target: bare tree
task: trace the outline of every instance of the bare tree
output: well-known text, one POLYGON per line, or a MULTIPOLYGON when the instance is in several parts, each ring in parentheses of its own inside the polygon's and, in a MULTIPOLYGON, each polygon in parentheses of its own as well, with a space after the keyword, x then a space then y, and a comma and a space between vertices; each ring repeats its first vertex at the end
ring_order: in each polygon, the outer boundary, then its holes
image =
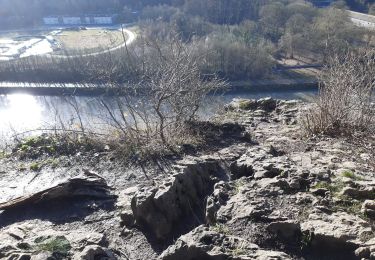
POLYGON ((213 75, 202 75, 199 68, 200 57, 197 56, 194 48, 181 42, 177 37, 172 36, 162 43, 149 39, 143 39, 143 49, 138 54, 132 53, 127 55, 138 55, 131 60, 137 60, 132 66, 140 66, 134 70, 140 71, 139 83, 129 84, 125 87, 115 83, 111 83, 112 87, 118 89, 120 94, 117 98, 114 106, 102 99, 100 102, 108 113, 113 126, 123 134, 123 139, 141 146, 148 145, 160 145, 166 147, 171 147, 184 138, 185 123, 196 119, 198 111, 207 94, 214 92, 219 89, 225 88, 226 83, 218 79, 213 75))

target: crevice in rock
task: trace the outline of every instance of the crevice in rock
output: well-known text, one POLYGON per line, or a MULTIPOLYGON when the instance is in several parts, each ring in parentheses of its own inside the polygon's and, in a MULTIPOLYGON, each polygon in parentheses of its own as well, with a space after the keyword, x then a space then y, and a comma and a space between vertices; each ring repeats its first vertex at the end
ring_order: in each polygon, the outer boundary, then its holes
POLYGON ((137 193, 133 199, 131 205, 136 224, 144 233, 149 235, 151 239, 155 239, 166 244, 170 243, 173 239, 191 230, 195 227, 205 222, 205 205, 207 196, 213 192, 214 184, 221 180, 227 181, 228 177, 224 168, 218 160, 207 159, 194 160, 184 161, 179 164, 174 175, 157 188, 146 188, 137 193))

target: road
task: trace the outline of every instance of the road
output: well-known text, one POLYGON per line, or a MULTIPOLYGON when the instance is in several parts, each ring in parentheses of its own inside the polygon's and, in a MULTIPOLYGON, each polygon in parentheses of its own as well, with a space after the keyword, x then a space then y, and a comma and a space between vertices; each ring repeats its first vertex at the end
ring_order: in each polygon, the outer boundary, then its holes
POLYGON ((349 16, 352 22, 358 26, 363 27, 370 29, 375 29, 375 16, 361 13, 352 11, 348 11, 349 16))

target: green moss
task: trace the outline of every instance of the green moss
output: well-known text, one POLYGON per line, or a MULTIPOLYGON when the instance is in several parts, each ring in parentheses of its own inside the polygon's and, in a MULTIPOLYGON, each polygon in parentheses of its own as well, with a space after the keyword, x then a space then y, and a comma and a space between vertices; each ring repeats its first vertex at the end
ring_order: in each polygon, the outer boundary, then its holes
POLYGON ((231 251, 231 252, 233 256, 237 256, 246 255, 248 252, 244 247, 243 245, 238 245, 237 247, 232 250, 231 251))
POLYGON ((49 135, 44 134, 37 137, 33 137, 27 138, 18 143, 13 151, 15 153, 22 159, 29 158, 36 159, 42 156, 47 156, 72 155, 76 154, 79 151, 101 151, 102 147, 95 139, 88 138, 73 134, 49 135))
POLYGON ((212 229, 212 230, 218 233, 225 234, 229 234, 229 228, 224 224, 218 223, 210 228, 212 229))
POLYGON ((43 243, 37 245, 37 250, 40 251, 46 251, 55 253, 66 256, 68 255, 70 250, 71 250, 71 246, 69 242, 65 237, 61 236, 48 240, 44 240, 43 243))
POLYGON ((0 159, 3 159, 7 157, 8 156, 6 152, 4 151, 0 151, 0 159))
POLYGON ((349 178, 353 180, 363 180, 363 178, 362 177, 355 174, 351 171, 347 171, 349 170, 345 171, 342 174, 343 177, 349 178))
POLYGON ((35 162, 30 165, 30 170, 35 171, 40 171, 42 167, 39 163, 35 162))
POLYGON ((330 183, 323 181, 318 183, 314 186, 311 188, 320 189, 318 188, 323 188, 328 190, 333 194, 340 192, 345 186, 345 184, 341 181, 337 180, 337 181, 330 183))
POLYGON ((362 202, 357 200, 353 199, 350 197, 343 195, 339 195, 338 197, 339 201, 334 204, 333 209, 336 211, 344 211, 350 214, 357 215, 358 215, 362 217, 366 217, 361 213, 362 202))

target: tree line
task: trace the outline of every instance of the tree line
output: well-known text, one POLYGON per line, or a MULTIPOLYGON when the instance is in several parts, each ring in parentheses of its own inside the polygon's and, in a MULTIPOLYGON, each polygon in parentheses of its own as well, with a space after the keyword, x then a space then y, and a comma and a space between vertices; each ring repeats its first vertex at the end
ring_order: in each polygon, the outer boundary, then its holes
MULTIPOLYGON (((161 46, 172 37, 178 37, 181 42, 198 57, 200 57, 198 66, 203 76, 207 78, 217 74, 222 78, 233 81, 265 78, 272 74, 278 60, 283 57, 290 58, 309 57, 320 63, 324 63, 326 55, 333 51, 345 51, 350 48, 366 44, 371 41, 371 34, 365 30, 355 26, 351 21, 344 10, 336 8, 318 9, 308 2, 296 0, 255 0, 251 1, 239 0, 186 0, 182 1, 172 0, 159 1, 144 0, 126 2, 132 8, 141 5, 138 23, 140 27, 141 37, 151 42, 156 42, 161 46), (164 1, 166 4, 156 4, 164 1)), ((126 57, 117 54, 112 57, 96 57, 69 59, 61 59, 50 57, 36 57, 0 63, 0 75, 8 80, 15 80, 66 82, 102 82, 103 67, 112 68, 111 79, 117 82, 126 82, 135 78, 139 75, 127 65, 126 57)), ((131 48, 137 51, 143 51, 136 42, 131 48)))

